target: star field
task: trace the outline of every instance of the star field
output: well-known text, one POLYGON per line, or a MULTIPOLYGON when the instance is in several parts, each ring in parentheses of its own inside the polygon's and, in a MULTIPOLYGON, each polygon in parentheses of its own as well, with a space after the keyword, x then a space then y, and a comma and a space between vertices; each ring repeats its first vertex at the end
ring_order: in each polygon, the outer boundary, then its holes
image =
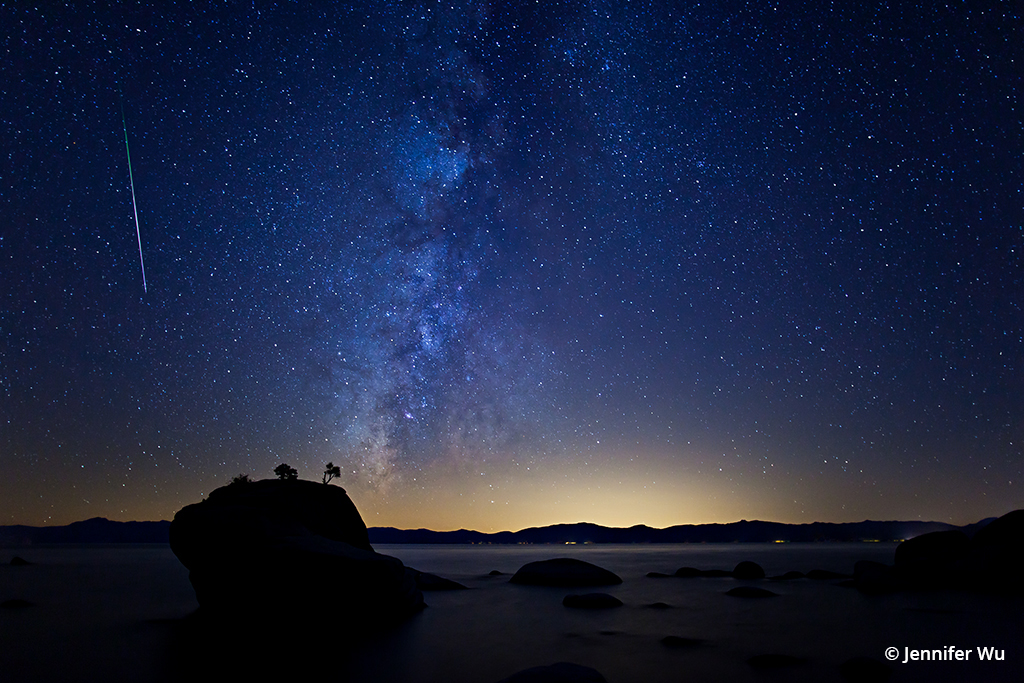
POLYGON ((163 520, 241 472, 263 479, 282 461, 314 479, 331 460, 369 525, 494 530, 564 522, 665 525, 755 518, 791 522, 918 518, 967 523, 1023 506, 1024 445, 1024 190, 1024 19, 1012 3, 915 4, 581 2, 221 3, 176 7, 11 6, 0 9, 0 303, 0 523, 57 524, 92 517, 163 520), (143 292, 121 118, 124 107, 149 292, 143 292))

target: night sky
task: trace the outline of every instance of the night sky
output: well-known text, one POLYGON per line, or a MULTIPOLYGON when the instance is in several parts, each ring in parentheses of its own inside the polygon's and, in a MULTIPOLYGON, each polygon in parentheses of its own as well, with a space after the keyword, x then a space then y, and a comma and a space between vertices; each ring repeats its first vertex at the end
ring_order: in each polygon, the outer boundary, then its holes
POLYGON ((580 521, 627 527, 761 519, 787 522, 930 519, 964 524, 1024 506, 1024 21, 1019 3, 636 2, 542 2, 162 3, 139 5, 4 3, 0 22, 0 524, 63 524, 84 518, 165 519, 240 473, 264 479, 283 461, 315 480, 331 460, 368 525, 491 530, 580 521))

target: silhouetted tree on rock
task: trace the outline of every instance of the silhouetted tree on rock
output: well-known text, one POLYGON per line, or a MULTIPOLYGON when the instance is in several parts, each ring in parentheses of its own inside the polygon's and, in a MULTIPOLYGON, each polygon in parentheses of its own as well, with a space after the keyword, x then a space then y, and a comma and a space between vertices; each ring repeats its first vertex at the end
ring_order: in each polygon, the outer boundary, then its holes
POLYGON ((284 463, 282 463, 273 470, 280 480, 295 480, 298 478, 298 474, 297 470, 284 463))
POLYGON ((333 478, 340 477, 340 467, 333 464, 330 461, 326 466, 322 480, 324 484, 328 484, 333 478))

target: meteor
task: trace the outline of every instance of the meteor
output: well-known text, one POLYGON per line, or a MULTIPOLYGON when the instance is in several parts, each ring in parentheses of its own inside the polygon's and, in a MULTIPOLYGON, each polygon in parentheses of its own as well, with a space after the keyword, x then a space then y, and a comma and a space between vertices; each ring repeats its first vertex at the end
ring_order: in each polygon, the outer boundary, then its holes
POLYGON ((122 119, 124 130, 125 141, 130 183, 133 208, 138 244, 138 248, 144 293, 148 292, 147 288, 140 233, 139 223, 131 163, 130 158, 130 153, 126 122, 122 103, 122 119))

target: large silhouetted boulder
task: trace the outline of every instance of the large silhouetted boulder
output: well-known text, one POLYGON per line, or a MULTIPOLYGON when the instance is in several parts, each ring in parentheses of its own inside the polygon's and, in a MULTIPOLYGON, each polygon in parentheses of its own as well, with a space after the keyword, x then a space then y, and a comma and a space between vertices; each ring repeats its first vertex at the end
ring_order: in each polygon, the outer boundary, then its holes
POLYGON ((416 584, 416 572, 408 571, 398 559, 379 554, 370 546, 365 525, 343 488, 303 480, 267 480, 229 485, 213 491, 205 501, 184 507, 176 514, 170 528, 170 548, 190 571, 190 579, 202 610, 220 615, 254 617, 301 614, 330 615, 332 624, 362 628, 372 623, 386 622, 409 615, 423 607, 422 594, 416 584))
POLYGON ((1015 510, 993 521, 978 531, 971 540, 969 547, 968 568, 972 584, 980 588, 984 587, 1015 592, 1024 592, 1024 510, 1015 510))
POLYGON ((622 584, 622 579, 612 572, 587 562, 571 558, 558 558, 547 560, 531 562, 520 568, 510 580, 511 583, 537 585, 569 587, 574 586, 597 586, 622 584))
POLYGON ((953 575, 961 570, 966 560, 970 542, 966 534, 959 530, 950 530, 927 533, 900 543, 895 552, 895 565, 898 571, 910 579, 923 585, 930 584, 942 585, 950 583, 953 575))
POLYGON ((907 590, 960 589, 987 592, 1024 593, 1024 510, 1015 510, 979 528, 972 538, 960 530, 953 530, 928 533, 903 542, 896 549, 894 565, 890 567, 867 562, 857 562, 854 573, 854 585, 864 592, 879 593, 907 590))

